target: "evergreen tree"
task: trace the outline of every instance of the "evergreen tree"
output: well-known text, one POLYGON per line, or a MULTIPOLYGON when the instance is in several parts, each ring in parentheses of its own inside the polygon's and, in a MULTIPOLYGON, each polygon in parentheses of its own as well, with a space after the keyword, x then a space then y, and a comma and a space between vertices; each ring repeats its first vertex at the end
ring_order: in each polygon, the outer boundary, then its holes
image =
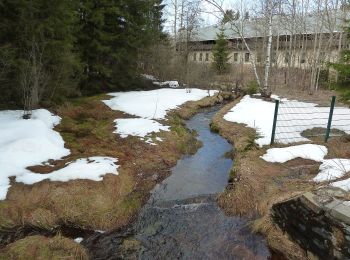
POLYGON ((161 0, 78 0, 0 0, 0 92, 0 104, 8 106, 12 101, 14 106, 23 106, 27 109, 37 108, 40 102, 54 100, 77 94, 93 94, 105 91, 112 91, 128 89, 137 87, 139 78, 138 65, 140 54, 156 41, 162 37, 162 11, 164 6, 161 0))
POLYGON ((213 65, 216 71, 220 74, 222 74, 228 70, 229 66, 228 62, 229 60, 229 56, 228 41, 226 36, 225 35, 223 26, 222 26, 219 33, 218 32, 217 37, 213 50, 214 61, 213 65))
POLYGON ((0 76, 0 84, 1 88, 6 89, 6 95, 3 99, 8 102, 13 101, 17 104, 21 104, 26 109, 32 109, 38 107, 42 100, 50 100, 68 95, 74 91, 79 68, 79 64, 73 51, 73 47, 76 21, 77 16, 76 9, 71 0, 55 0, 51 1, 37 0, 25 1, 27 0, 3 0, 0 4, 0 51, 2 63, 7 65, 6 69, 0 76))
POLYGON ((88 0, 83 0, 81 7, 81 32, 78 43, 78 47, 81 51, 81 57, 85 66, 84 71, 84 80, 82 81, 81 88, 84 93, 90 94, 105 91, 110 91, 123 90, 135 86, 138 78, 137 63, 140 52, 148 46, 160 34, 162 21, 161 20, 161 9, 163 8, 159 0, 144 1, 134 0, 104 0, 100 1, 88 0))

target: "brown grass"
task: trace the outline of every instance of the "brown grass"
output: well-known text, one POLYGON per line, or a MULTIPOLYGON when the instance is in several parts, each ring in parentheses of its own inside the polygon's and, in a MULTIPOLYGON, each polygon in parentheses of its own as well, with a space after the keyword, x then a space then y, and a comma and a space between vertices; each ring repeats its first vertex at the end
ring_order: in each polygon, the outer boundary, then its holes
MULTIPOLYGON (((316 92, 312 95, 310 95, 308 89, 295 88, 291 89, 291 88, 285 85, 279 85, 272 88, 273 93, 282 97, 290 99, 295 99, 300 101, 309 102, 314 102, 320 105, 330 106, 331 102, 331 97, 337 95, 337 92, 333 90, 325 89, 321 88, 316 92)), ((337 98, 337 103, 338 105, 343 104, 340 100, 341 99, 337 98)))
POLYGON ((159 182, 169 175, 170 170, 184 153, 193 153, 199 146, 194 133, 190 133, 185 127, 182 118, 187 118, 190 110, 192 115, 201 107, 212 105, 218 101, 218 97, 207 98, 201 101, 185 103, 181 110, 170 113, 167 123, 171 126, 171 132, 162 132, 158 134, 164 141, 155 146, 149 145, 135 137, 121 138, 113 133, 115 126, 113 121, 117 118, 128 116, 120 111, 113 111, 103 104, 100 100, 110 98, 105 95, 74 100, 57 108, 55 112, 62 118, 62 122, 55 129, 64 137, 66 147, 71 150, 71 154, 62 160, 51 162, 55 167, 35 166, 30 168, 34 171, 44 174, 62 167, 67 163, 78 158, 93 156, 110 156, 119 160, 118 176, 110 174, 105 176, 102 181, 98 182, 87 180, 77 180, 66 182, 57 182, 45 181, 32 185, 26 185, 12 181, 6 200, 0 202, 0 226, 4 228, 11 228, 26 225, 32 225, 47 229, 54 228, 63 223, 73 224, 85 229, 106 230, 120 228, 129 224, 135 217, 142 206, 147 200, 151 189, 159 182))
MULTIPOLYGON (((273 163, 268 163, 260 158, 266 151, 268 147, 260 148, 251 144, 252 138, 255 134, 255 130, 247 127, 242 124, 238 124, 226 121, 222 117, 240 100, 236 100, 223 108, 213 119, 213 124, 219 130, 220 134, 234 144, 235 150, 235 156, 233 169, 231 171, 231 183, 225 191, 219 196, 218 200, 219 204, 228 215, 242 215, 252 217, 256 219, 253 223, 253 229, 258 232, 263 233, 267 238, 269 245, 274 251, 282 253, 290 259, 303 259, 304 255, 303 250, 297 245, 289 240, 277 226, 273 224, 270 215, 270 210, 273 204, 313 189, 318 186, 309 181, 316 174, 320 164, 313 161, 298 158, 283 164, 273 163)), ((336 151, 338 145, 329 145, 336 140, 332 140, 328 145, 332 146, 331 154, 341 153, 336 151)))
POLYGON ((88 259, 88 255, 86 250, 80 245, 72 240, 63 237, 58 235, 52 238, 49 238, 41 236, 31 236, 21 239, 10 245, 9 245, 0 251, 0 258, 3 259, 23 260, 32 259, 44 260, 49 259, 53 259, 57 260, 62 259, 88 259))

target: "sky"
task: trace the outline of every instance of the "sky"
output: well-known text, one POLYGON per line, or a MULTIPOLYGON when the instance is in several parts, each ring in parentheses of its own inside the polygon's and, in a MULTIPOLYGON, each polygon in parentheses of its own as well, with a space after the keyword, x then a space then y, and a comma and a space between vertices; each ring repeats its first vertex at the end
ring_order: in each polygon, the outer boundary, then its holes
MULTIPOLYGON (((205 26, 213 25, 218 23, 219 21, 218 17, 217 16, 221 14, 218 12, 217 8, 212 5, 204 0, 200 0, 200 6, 203 11, 201 15, 201 17, 203 21, 201 25, 204 27, 205 26)), ((167 4, 166 8, 165 9, 166 11, 164 17, 166 20, 165 26, 165 31, 172 33, 173 33, 173 23, 174 11, 171 3, 175 1, 173 0, 164 0, 165 4, 167 4)), ((225 10, 228 9, 236 9, 239 5, 240 0, 215 0, 220 3, 225 10)), ((181 2, 181 0, 176 1, 181 2)), ((192 0, 187 0, 190 1, 192 0)))
MULTIPOLYGON (((201 17, 203 21, 202 23, 203 27, 206 26, 213 25, 218 23, 218 19, 217 17, 218 13, 217 8, 210 4, 204 0, 199 0, 200 2, 200 6, 203 11, 201 15, 201 17)), ((174 10, 172 3, 175 0, 165 0, 164 3, 166 4, 164 18, 166 21, 164 27, 165 31, 172 33, 173 33, 174 10)), ((226 8, 226 9, 235 2, 237 1, 235 0, 217 0, 215 1, 222 2, 224 8, 226 8)), ((176 1, 181 2, 181 0, 176 1)), ((187 0, 190 1, 192 0, 187 0)))

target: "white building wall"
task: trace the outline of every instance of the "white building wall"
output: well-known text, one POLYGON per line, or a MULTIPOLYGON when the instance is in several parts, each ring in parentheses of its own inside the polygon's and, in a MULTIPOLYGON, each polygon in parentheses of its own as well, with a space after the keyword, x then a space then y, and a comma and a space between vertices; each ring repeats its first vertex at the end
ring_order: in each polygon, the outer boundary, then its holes
MULTIPOLYGON (((305 51, 299 50, 294 51, 292 55, 289 55, 287 50, 283 50, 275 51, 275 57, 272 61, 272 65, 282 68, 289 66, 289 61, 291 67, 305 69, 309 68, 313 62, 314 55, 313 50, 309 50, 311 49, 305 51)), ((189 52, 189 61, 197 63, 208 64, 213 62, 213 56, 212 51, 203 51, 198 50, 189 52)), ((234 64, 241 64, 242 61, 245 64, 251 64, 252 55, 245 51, 234 50, 236 51, 230 51, 229 58, 229 63, 234 64)), ((323 53, 320 58, 320 61, 323 62, 327 61, 334 62, 338 59, 338 50, 333 50, 329 53, 323 53)), ((264 64, 264 54, 260 61, 256 60, 256 63, 261 65, 264 64)), ((253 53, 257 60, 257 53, 253 52, 253 53)))

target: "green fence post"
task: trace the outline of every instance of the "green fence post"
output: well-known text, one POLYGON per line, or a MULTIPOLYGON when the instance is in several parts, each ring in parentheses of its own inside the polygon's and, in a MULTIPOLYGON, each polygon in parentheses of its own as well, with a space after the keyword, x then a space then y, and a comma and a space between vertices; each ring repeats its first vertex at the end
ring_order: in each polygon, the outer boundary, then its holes
POLYGON ((279 100, 275 100, 275 107, 274 116, 273 125, 271 139, 270 145, 272 145, 274 142, 275 137, 275 133, 277 122, 278 113, 279 103, 280 101, 279 100))
POLYGON ((325 141, 326 142, 327 142, 329 138, 330 134, 332 121, 333 113, 335 105, 336 97, 334 96, 332 96, 331 106, 330 109, 327 128, 326 132, 325 141))

